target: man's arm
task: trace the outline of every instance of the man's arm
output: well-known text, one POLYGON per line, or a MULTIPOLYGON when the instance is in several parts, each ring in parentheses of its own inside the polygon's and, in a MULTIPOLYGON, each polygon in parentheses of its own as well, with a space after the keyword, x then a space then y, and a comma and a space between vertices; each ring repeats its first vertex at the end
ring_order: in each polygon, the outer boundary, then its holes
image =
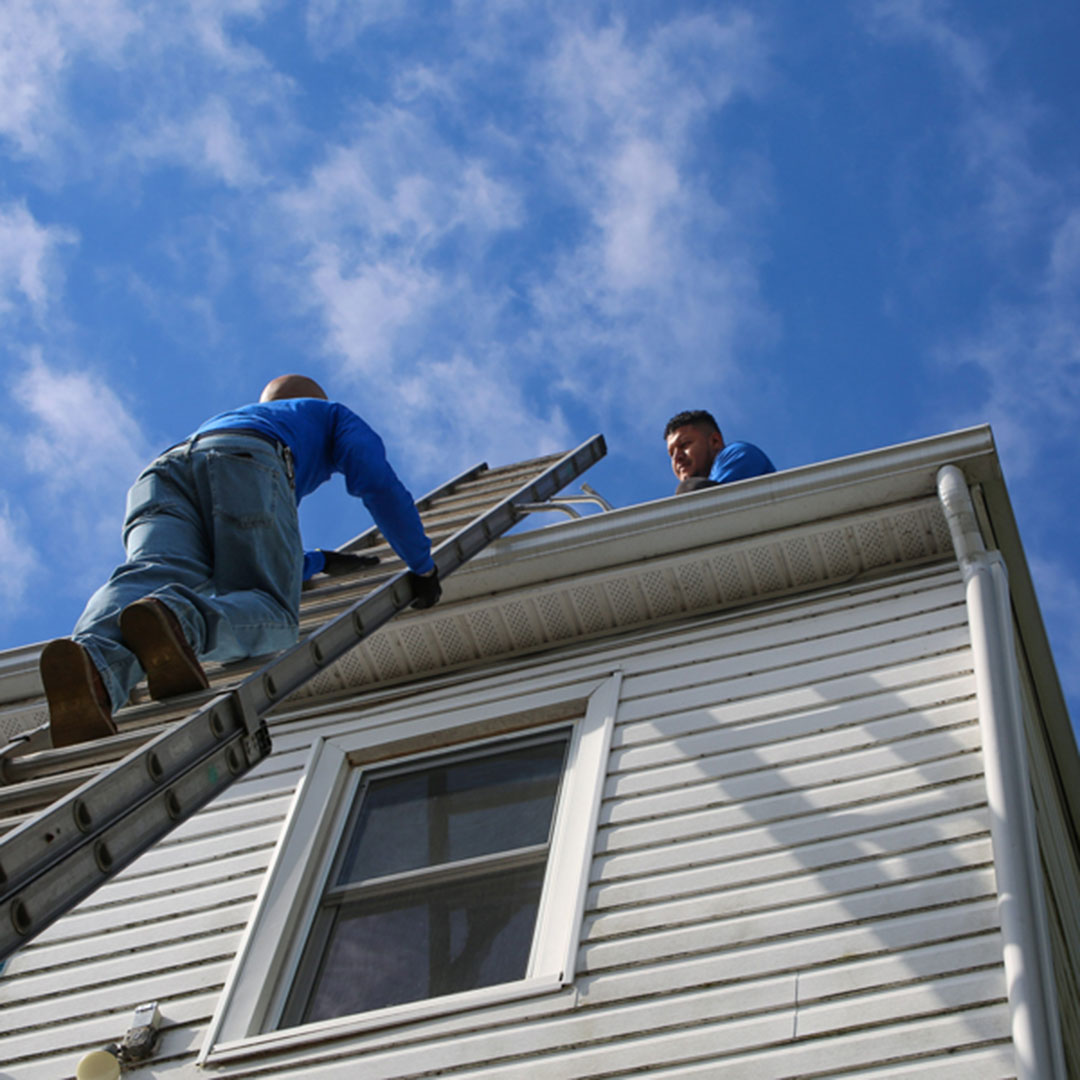
POLYGON ((389 544, 415 574, 427 575, 435 568, 430 553, 431 546, 411 496, 387 461, 382 440, 359 416, 341 405, 338 409, 334 438, 335 465, 345 476, 347 491, 362 500, 389 544))

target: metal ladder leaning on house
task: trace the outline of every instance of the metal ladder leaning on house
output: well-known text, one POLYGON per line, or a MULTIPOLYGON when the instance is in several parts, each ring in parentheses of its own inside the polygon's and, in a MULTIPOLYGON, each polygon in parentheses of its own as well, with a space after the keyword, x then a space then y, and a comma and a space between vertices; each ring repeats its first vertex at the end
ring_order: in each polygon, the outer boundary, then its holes
MULTIPOLYGON (((405 608, 415 599, 408 573, 403 570, 263 666, 45 810, 0 839, 0 962, 61 916, 268 756, 272 744, 265 714, 405 608)), ((555 462, 438 545, 432 554, 442 580, 533 510, 563 507, 548 500, 606 453, 603 437, 598 434, 555 462)), ((375 529, 345 548, 353 551, 375 529)), ((433 499, 437 491, 417 502, 419 508, 433 499)))

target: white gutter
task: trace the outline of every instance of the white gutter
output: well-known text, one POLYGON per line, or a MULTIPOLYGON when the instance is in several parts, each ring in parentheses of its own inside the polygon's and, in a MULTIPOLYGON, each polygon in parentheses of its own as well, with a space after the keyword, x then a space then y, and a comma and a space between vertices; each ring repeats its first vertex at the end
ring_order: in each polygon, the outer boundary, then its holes
POLYGON ((1018 1080, 1065 1080, 1066 1076, 1032 799, 1029 781, 1018 668, 1014 643, 1007 571, 1000 551, 986 551, 964 474, 954 465, 946 465, 938 471, 938 491, 965 583, 985 769, 1009 1005, 1018 1080))

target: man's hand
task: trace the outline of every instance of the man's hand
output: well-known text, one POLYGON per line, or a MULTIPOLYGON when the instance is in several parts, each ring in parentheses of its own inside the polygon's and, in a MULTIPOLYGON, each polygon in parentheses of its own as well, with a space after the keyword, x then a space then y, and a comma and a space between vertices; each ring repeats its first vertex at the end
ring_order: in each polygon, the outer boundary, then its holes
POLYGON ((422 575, 409 571, 415 594, 415 598, 411 606, 415 609, 426 609, 435 605, 441 597, 441 587, 439 583, 437 569, 433 568, 428 574, 422 575))
POLYGON ((378 556, 370 554, 354 554, 322 549, 318 549, 323 553, 324 560, 323 573, 329 576, 340 576, 352 573, 378 565, 380 561, 378 556))

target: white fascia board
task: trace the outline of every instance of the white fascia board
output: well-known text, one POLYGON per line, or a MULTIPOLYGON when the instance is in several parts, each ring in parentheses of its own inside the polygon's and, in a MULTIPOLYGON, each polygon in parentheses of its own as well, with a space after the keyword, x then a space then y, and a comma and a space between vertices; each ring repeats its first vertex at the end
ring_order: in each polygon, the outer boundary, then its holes
POLYGON ((936 494, 936 473, 943 464, 958 464, 971 478, 989 482, 1000 478, 991 431, 986 425, 785 471, 685 495, 674 496, 502 538, 478 554, 443 585, 447 601, 457 601, 674 554, 859 511, 936 494))

